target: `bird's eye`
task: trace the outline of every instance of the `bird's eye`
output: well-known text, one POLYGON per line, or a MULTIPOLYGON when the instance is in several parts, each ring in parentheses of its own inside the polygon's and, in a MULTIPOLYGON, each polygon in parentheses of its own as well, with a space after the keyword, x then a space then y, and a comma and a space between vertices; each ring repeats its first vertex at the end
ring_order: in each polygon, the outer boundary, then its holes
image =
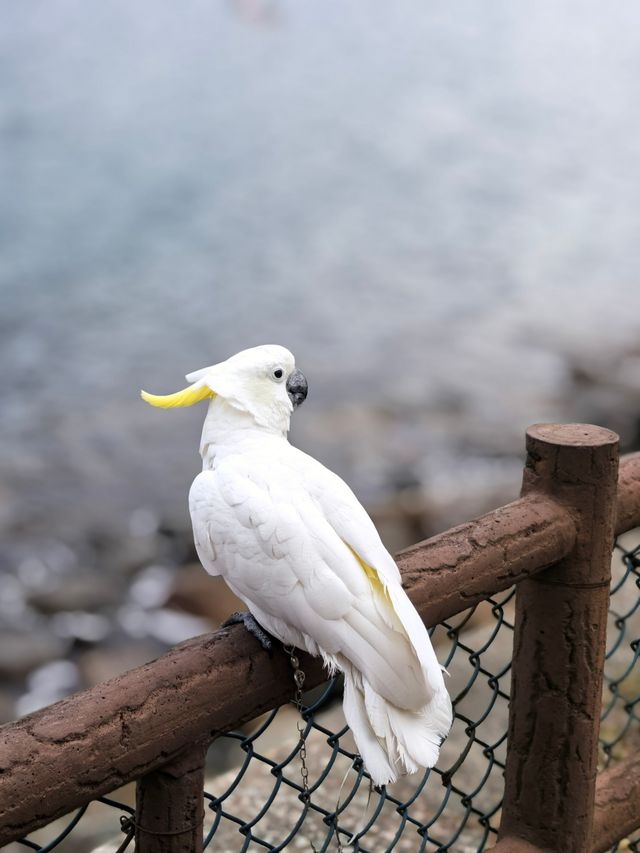
POLYGON ((283 371, 281 368, 277 368, 277 369, 273 371, 273 376, 274 378, 280 380, 283 376, 283 371))

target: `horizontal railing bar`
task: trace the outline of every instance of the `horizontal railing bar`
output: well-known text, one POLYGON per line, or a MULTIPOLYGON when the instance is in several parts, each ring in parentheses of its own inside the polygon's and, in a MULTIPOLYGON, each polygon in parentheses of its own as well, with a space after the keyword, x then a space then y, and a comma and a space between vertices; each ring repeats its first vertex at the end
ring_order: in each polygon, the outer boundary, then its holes
MULTIPOLYGON (((293 682, 288 659, 279 649, 270 657, 240 625, 185 642, 154 661, 0 728, 0 846, 20 837, 83 804, 162 766, 202 736, 213 737, 291 699, 293 682)), ((398 554, 405 587, 427 625, 434 625, 558 561, 572 549, 576 531, 568 511, 548 497, 527 496, 398 554)), ((630 526, 640 511, 640 453, 622 468, 619 520, 630 526)), ((326 677, 318 659, 302 655, 309 688, 323 682, 326 677)))
MULTIPOLYGON (((547 498, 527 496, 479 518, 417 544, 399 553, 396 558, 402 573, 404 585, 427 625, 434 625, 508 587, 527 576, 555 563, 570 551, 575 537, 575 528, 569 514, 557 503, 547 498)), ((616 536, 640 526, 640 452, 621 457, 618 483, 616 536)))
MULTIPOLYGON (((240 624, 183 643, 151 662, 0 728, 0 846, 24 835, 81 805, 165 765, 191 744, 253 718, 266 710, 285 704, 294 692, 288 657, 278 649, 271 658, 240 624)), ((319 660, 302 656, 309 686, 317 685, 326 678, 319 660)))
POLYGON ((640 526, 640 452, 621 456, 619 470, 618 483, 616 534, 619 535, 640 526))
POLYGON ((594 819, 594 841, 592 853, 604 853, 609 850, 618 842, 640 828, 640 756, 634 755, 599 773, 597 779, 594 819))
POLYGON ((568 511, 551 498, 538 495, 529 495, 465 524, 461 525, 400 552, 396 558, 403 577, 403 584, 426 624, 432 626, 506 589, 526 577, 554 564, 571 551, 576 537, 575 525, 568 511))

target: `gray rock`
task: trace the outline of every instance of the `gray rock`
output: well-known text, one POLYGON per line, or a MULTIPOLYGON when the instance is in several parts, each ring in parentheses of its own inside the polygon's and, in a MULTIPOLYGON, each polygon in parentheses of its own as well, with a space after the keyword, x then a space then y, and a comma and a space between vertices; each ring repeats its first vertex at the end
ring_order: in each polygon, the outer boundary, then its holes
POLYGON ((121 637, 79 653, 77 661, 83 684, 88 687, 107 680, 156 658, 166 650, 166 646, 147 638, 134 641, 121 637))
POLYGON ((28 602, 41 613, 48 614, 58 613, 64 611, 93 611, 116 605, 123 598, 124 588, 117 578, 86 572, 65 577, 51 587, 35 590, 28 594, 28 602))
POLYGON ((38 668, 30 674, 27 680, 28 691, 20 697, 16 703, 16 712, 19 717, 47 706, 63 698, 79 688, 79 675, 77 666, 69 660, 55 660, 38 668))
POLYGON ((75 639, 87 643, 96 643, 105 639, 111 631, 111 621, 105 616, 98 613, 89 613, 82 611, 63 611, 52 616, 50 625, 55 634, 60 637, 75 639))
POLYGON ((70 642, 43 630, 17 631, 13 629, 9 631, 0 631, 0 677, 17 680, 22 679, 33 670, 46 663, 64 657, 70 646, 70 642))

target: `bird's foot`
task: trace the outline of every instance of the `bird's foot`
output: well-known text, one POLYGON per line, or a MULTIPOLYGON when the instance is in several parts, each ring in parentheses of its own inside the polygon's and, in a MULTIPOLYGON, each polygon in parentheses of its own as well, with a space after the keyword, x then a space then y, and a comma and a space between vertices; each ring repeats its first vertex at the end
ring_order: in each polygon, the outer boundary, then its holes
POLYGON ((247 631, 256 638, 264 649, 271 653, 273 649, 273 641, 270 635, 265 631, 261 627, 250 612, 234 612, 228 619, 223 622, 221 627, 228 627, 234 624, 242 623, 247 631))

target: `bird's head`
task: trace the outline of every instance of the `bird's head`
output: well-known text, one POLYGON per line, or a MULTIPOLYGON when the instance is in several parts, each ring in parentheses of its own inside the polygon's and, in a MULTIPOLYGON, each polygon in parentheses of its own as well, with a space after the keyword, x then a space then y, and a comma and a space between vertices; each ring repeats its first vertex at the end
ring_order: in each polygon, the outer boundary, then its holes
POLYGON ((150 405, 165 408, 192 405, 202 400, 220 397, 230 406, 252 416, 257 424, 273 429, 286 431, 292 410, 303 402, 307 395, 307 382, 301 371, 295 367, 294 357, 286 348, 276 345, 263 345, 241 351, 223 362, 187 374, 186 378, 191 384, 186 388, 171 395, 152 395, 142 390, 141 396, 150 405))

